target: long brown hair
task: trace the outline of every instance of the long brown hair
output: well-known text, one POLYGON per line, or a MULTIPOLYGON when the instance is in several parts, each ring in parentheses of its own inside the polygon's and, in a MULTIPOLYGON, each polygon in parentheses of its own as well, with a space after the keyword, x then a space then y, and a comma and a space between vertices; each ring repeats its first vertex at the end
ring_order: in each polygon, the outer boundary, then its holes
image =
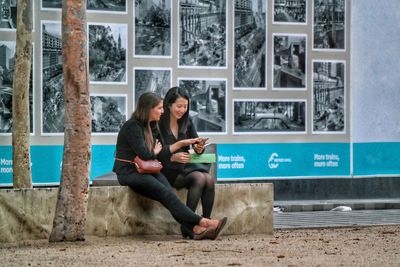
POLYGON ((157 106, 162 100, 160 96, 154 93, 150 92, 145 92, 139 97, 136 108, 135 112, 132 114, 131 118, 136 118, 145 128, 144 135, 146 144, 150 151, 152 151, 154 144, 154 140, 150 123, 149 118, 151 109, 157 106))

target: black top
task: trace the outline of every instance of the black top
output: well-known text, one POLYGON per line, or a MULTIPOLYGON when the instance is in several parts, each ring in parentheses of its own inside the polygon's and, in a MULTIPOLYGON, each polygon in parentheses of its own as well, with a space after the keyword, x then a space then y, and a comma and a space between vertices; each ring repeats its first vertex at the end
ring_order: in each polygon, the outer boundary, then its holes
MULTIPOLYGON (((116 153, 115 157, 118 158, 133 161, 137 154, 141 159, 146 160, 155 159, 156 157, 153 152, 149 150, 146 144, 144 134, 145 126, 139 122, 136 118, 131 118, 123 124, 118 134, 116 148, 116 153)), ((115 159, 114 164, 113 171, 118 174, 127 174, 137 172, 134 164, 129 163, 116 160, 115 159)), ((163 146, 163 148, 159 155, 160 157, 165 158, 170 157, 171 153, 169 152, 169 148, 163 146)), ((155 128, 152 132, 154 140, 159 138, 159 133, 155 128)))
MULTIPOLYGON (((162 138, 163 145, 167 147, 181 140, 193 138, 197 138, 198 136, 197 132, 191 119, 190 118, 187 129, 184 133, 178 132, 178 139, 173 135, 171 131, 160 125, 160 131, 162 138)), ((163 165, 162 173, 170 180, 175 178, 180 173, 187 173, 184 170, 185 165, 190 165, 191 163, 184 164, 177 162, 172 162, 170 159, 172 154, 160 153, 158 156, 163 165)), ((189 152, 190 146, 185 146, 174 152, 174 153, 183 152, 189 152)))

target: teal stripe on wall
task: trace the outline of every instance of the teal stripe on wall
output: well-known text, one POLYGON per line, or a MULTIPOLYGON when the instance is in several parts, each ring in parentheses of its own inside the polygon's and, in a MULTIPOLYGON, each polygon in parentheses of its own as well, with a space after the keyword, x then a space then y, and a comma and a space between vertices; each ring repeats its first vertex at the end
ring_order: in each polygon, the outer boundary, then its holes
POLYGON ((217 169, 218 179, 266 178, 314 177, 350 176, 350 147, 349 143, 290 143, 274 144, 222 144, 217 146, 218 155, 217 158, 217 169))
POLYGON ((353 143, 353 176, 358 176, 400 175, 400 142, 372 142, 368 143, 353 143))

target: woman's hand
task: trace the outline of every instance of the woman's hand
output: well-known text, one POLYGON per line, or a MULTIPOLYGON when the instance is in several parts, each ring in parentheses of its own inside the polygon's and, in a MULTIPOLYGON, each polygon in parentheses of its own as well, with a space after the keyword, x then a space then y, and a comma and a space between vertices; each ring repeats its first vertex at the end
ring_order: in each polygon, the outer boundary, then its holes
POLYGON ((194 151, 198 154, 200 154, 204 151, 205 145, 205 143, 201 142, 200 143, 196 143, 193 147, 194 151))
POLYGON ((193 144, 201 142, 203 140, 200 138, 192 138, 188 139, 185 139, 181 140, 178 142, 181 149, 181 147, 189 146, 193 144))
POLYGON ((171 156, 171 160, 172 162, 187 163, 191 160, 190 154, 186 152, 179 152, 177 153, 176 153, 171 156))
POLYGON ((189 146, 193 144, 202 142, 203 140, 203 138, 197 137, 199 138, 194 138, 184 139, 176 142, 169 146, 169 149, 171 153, 174 153, 176 151, 177 151, 183 147, 189 146))
POLYGON ((194 151, 198 154, 204 153, 203 152, 205 148, 206 144, 206 142, 207 142, 209 138, 200 138, 199 137, 200 141, 194 144, 193 147, 194 151))
POLYGON ((156 156, 157 155, 161 152, 162 148, 162 146, 159 140, 157 139, 156 138, 155 148, 154 146, 153 152, 156 156))

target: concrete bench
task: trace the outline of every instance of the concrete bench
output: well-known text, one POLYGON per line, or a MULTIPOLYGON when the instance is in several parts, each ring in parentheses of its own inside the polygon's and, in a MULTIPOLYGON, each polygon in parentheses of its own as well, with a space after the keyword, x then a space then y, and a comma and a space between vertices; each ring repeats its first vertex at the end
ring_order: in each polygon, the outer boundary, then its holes
MULTIPOLYGON (((145 198, 133 192, 129 188, 120 186, 103 186, 101 187, 91 187, 89 191, 88 212, 86 226, 86 234, 98 236, 118 236, 142 234, 179 234, 179 226, 166 209, 156 202, 145 198)), ((58 188, 36 188, 23 190, 5 189, 0 190, 0 242, 11 242, 20 240, 39 239, 48 239, 51 230, 57 198, 58 188)), ((217 184, 215 204, 212 216, 218 218, 226 215, 229 219, 227 225, 222 235, 241 234, 273 234, 273 188, 272 184, 263 183, 261 184, 217 184)), ((186 190, 182 190, 177 193, 181 200, 185 201, 186 190)))

